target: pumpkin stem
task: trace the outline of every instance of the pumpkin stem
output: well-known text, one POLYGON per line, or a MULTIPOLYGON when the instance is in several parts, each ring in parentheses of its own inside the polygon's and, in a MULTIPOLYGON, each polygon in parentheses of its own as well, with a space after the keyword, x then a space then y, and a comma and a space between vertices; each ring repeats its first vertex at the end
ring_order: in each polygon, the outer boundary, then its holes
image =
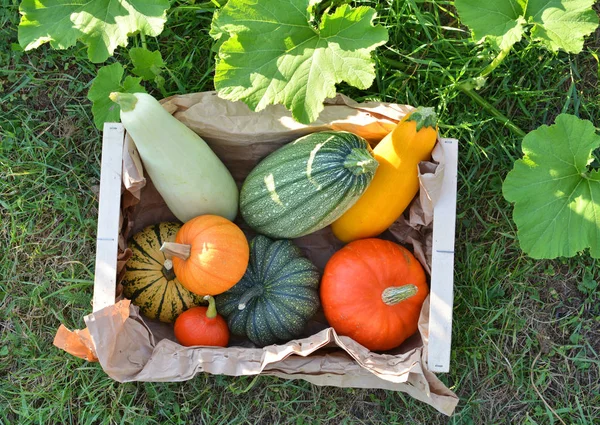
POLYGON ((210 319, 214 319, 217 315, 217 313, 215 301, 213 297, 209 295, 207 295, 202 298, 206 301, 208 301, 209 305, 207 310, 206 317, 210 319))
POLYGON ((386 288, 382 293, 382 301, 387 305, 392 306, 406 300, 411 297, 415 296, 418 292, 418 288, 413 284, 406 284, 408 285, 390 287, 386 288))
POLYGON ((176 276, 173 269, 173 263, 171 259, 167 258, 164 262, 162 272, 165 279, 169 281, 174 280, 176 276))
POLYGON ((262 294, 264 290, 264 288, 263 287, 259 285, 255 285, 247 290, 242 296, 240 299, 238 307, 239 310, 243 310, 251 299, 257 296, 263 295, 262 294))
POLYGON ((373 174, 376 170, 379 164, 375 158, 371 155, 367 149, 363 148, 353 148, 349 154, 346 157, 344 161, 344 167, 351 171, 356 176, 369 173, 373 174))
POLYGON ((164 242, 160 249, 164 253, 168 260, 172 260, 172 257, 176 257, 186 261, 190 257, 191 251, 191 245, 186 244, 182 244, 171 242, 164 242))

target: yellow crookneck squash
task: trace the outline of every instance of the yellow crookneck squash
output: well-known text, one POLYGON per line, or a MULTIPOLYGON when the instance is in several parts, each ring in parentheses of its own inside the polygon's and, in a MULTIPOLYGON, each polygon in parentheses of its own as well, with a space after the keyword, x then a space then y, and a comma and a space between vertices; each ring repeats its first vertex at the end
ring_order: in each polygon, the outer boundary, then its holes
POLYGON ((436 115, 432 108, 419 107, 403 118, 394 129, 374 149, 374 157, 379 162, 379 166, 367 190, 351 208, 332 224, 332 229, 335 236, 343 242, 347 242, 379 235, 401 216, 419 190, 418 167, 419 162, 429 160, 437 138, 436 115))

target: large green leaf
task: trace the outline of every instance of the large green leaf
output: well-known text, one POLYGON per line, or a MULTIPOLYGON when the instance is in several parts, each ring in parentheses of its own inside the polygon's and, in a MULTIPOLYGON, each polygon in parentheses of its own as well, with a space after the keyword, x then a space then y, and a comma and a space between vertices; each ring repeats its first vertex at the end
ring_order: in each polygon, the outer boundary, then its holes
POLYGON ((528 24, 532 25, 531 37, 540 42, 552 51, 562 50, 572 53, 578 53, 583 49, 584 37, 594 32, 598 25, 598 17, 593 8, 595 0, 491 0, 487 1, 473 0, 456 0, 455 5, 464 24, 470 27, 476 40, 487 38, 494 47, 503 50, 508 48, 521 39, 528 24))
POLYGON ((140 76, 145 81, 154 81, 160 74, 165 65, 160 52, 158 51, 150 51, 142 47, 137 47, 129 49, 129 55, 134 66, 132 70, 133 74, 140 76))
POLYGON ((152 36, 161 34, 166 18, 166 11, 170 6, 168 0, 23 0, 20 6, 21 19, 18 31, 19 44, 26 50, 33 49, 49 42, 53 48, 64 49, 75 45, 78 40, 87 45, 89 59, 96 63, 105 61, 118 46, 126 46, 130 35, 139 32, 152 36))
POLYGON ((509 172, 503 185, 503 194, 508 201, 515 203, 513 217, 518 229, 518 237, 522 249, 533 258, 555 258, 561 256, 570 257, 589 247, 592 257, 600 258, 600 172, 589 167, 594 158, 592 154, 593 150, 600 147, 600 137, 596 134, 594 125, 589 121, 566 114, 560 114, 552 126, 542 126, 531 132, 524 138, 522 146, 524 157, 516 161, 513 169, 509 172))
POLYGON ((455 5, 459 13, 461 19, 472 31, 475 39, 480 40, 487 37, 494 47, 503 50, 511 46, 522 38, 524 30, 523 26, 526 22, 524 16, 526 4, 526 0, 501 0, 497 1, 493 0, 489 1, 473 0, 456 0, 455 5))
POLYGON ((316 2, 311 0, 229 0, 225 7, 213 16, 211 35, 220 42, 216 67, 215 86, 221 97, 232 100, 242 100, 255 110, 261 110, 270 104, 281 103, 292 111, 293 116, 298 122, 309 123, 315 121, 323 107, 323 100, 335 96, 335 84, 344 81, 360 89, 366 89, 372 84, 375 74, 371 51, 387 41, 387 30, 381 26, 372 24, 375 14, 373 8, 363 7, 353 8, 345 4, 335 9, 333 13, 322 15, 318 29, 309 24, 313 17, 310 12, 316 2))
POLYGON ((592 8, 596 0, 529 0, 527 6, 527 20, 535 25, 531 32, 531 36, 542 43, 549 49, 555 51, 561 49, 573 53, 579 53, 583 49, 584 37, 594 32, 598 25, 598 16, 592 8))

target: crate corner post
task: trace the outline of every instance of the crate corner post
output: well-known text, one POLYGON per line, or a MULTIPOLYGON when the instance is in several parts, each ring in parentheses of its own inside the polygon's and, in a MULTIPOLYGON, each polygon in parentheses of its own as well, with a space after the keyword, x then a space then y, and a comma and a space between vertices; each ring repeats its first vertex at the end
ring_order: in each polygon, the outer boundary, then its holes
POLYGON ((458 145, 457 139, 440 139, 443 145, 446 164, 442 186, 441 195, 434 209, 434 221, 432 253, 432 268, 430 298, 429 332, 428 353, 428 369, 433 372, 449 373, 451 347, 454 273, 454 255, 456 216, 457 192, 458 145))
POLYGON ((100 187, 99 195, 98 222, 96 244, 96 257, 93 296, 93 313, 115 303, 115 295, 117 267, 119 221, 121 194, 123 147, 124 141, 124 129, 121 123, 104 123, 102 142, 100 187))

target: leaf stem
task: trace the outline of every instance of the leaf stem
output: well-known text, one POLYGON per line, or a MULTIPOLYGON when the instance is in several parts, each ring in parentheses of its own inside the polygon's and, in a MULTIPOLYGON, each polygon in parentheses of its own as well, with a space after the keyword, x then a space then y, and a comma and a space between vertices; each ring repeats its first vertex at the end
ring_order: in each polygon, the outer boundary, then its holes
MULTIPOLYGON (((469 79, 455 85, 460 91, 467 95, 496 119, 505 125, 516 135, 523 138, 527 134, 508 118, 481 96, 475 92, 474 85, 474 79, 469 79)), ((487 75, 501 63, 511 49, 505 49, 481 72, 480 77, 487 75)), ((407 65, 399 61, 383 56, 379 59, 384 63, 394 68, 404 72, 408 69, 407 65)), ((440 85, 442 84, 445 76, 441 77, 430 73, 429 77, 436 81, 440 85)))
POLYGON ((143 31, 141 31, 139 32, 142 44, 142 47, 145 49, 147 49, 147 46, 145 34, 144 35, 143 31))
POLYGON ((397 60, 389 58, 385 56, 382 55, 378 57, 380 61, 388 65, 392 66, 392 67, 401 71, 406 71, 408 67, 407 65, 397 60))
POLYGON ((493 60, 490 64, 483 69, 479 76, 480 77, 485 77, 492 73, 504 60, 507 56, 511 50, 512 46, 509 47, 504 49, 493 59, 493 60))
POLYGON ((166 66, 163 68, 166 70, 170 77, 175 83, 180 93, 187 93, 186 88, 173 72, 166 66))
POLYGON ((491 115, 506 126, 511 131, 516 135, 520 137, 525 137, 526 133, 519 127, 481 96, 475 92, 474 88, 469 84, 462 83, 457 85, 458 89, 469 96, 474 101, 482 107, 491 115))

